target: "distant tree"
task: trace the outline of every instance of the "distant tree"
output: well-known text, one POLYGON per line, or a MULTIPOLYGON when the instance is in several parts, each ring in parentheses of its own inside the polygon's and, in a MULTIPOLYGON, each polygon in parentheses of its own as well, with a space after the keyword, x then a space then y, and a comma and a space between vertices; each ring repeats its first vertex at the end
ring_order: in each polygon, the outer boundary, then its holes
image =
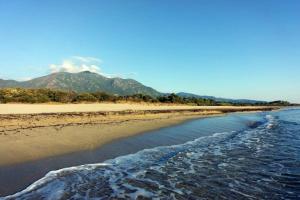
POLYGON ((289 106, 290 104, 290 103, 286 101, 282 101, 278 100, 279 101, 275 101, 269 102, 270 105, 277 106, 289 106))
POLYGON ((222 102, 218 102, 210 99, 191 97, 181 97, 173 93, 166 95, 157 97, 153 97, 148 95, 140 94, 136 94, 124 96, 120 96, 108 94, 104 92, 86 93, 76 93, 72 91, 65 91, 50 89, 35 89, 13 88, 5 88, 0 90, 0 103, 18 102, 25 103, 34 103, 57 102, 65 103, 78 102, 101 102, 105 101, 112 102, 122 101, 139 102, 150 102, 171 103, 192 105, 205 106, 221 105, 226 106, 232 105, 237 106, 247 106, 251 105, 260 106, 287 106, 291 105, 289 102, 285 101, 259 102, 255 103, 242 103, 222 102))
POLYGON ((114 97, 111 95, 104 92, 96 92, 91 94, 99 101, 109 101, 113 100, 114 97))
POLYGON ((54 102, 69 103, 74 102, 76 100, 77 94, 75 92, 71 91, 67 91, 53 90, 49 90, 48 88, 47 92, 49 99, 54 102))
POLYGON ((75 101, 76 102, 95 102, 99 100, 96 98, 96 97, 89 93, 81 93, 77 95, 75 101))

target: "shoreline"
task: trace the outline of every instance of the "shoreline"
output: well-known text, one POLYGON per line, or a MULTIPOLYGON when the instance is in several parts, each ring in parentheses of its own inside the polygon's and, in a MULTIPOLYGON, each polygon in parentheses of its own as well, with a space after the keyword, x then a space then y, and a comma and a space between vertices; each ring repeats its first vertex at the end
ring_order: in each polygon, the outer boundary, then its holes
POLYGON ((118 138, 112 141, 98 147, 91 149, 78 151, 70 153, 62 154, 10 165, 0 166, 0 196, 10 195, 23 190, 36 181, 45 176, 48 172, 70 167, 78 166, 87 164, 102 163, 108 160, 127 155, 134 154, 145 149, 151 149, 163 146, 170 146, 183 144, 187 142, 195 140, 202 137, 208 137, 213 135, 216 133, 221 133, 235 131, 241 131, 258 125, 256 122, 263 120, 265 116, 265 112, 237 112, 228 114, 204 116, 201 118, 197 117, 188 119, 182 123, 178 123, 167 127, 160 128, 156 130, 148 131, 122 138, 118 138))
POLYGON ((91 150, 118 139, 132 136, 137 134, 162 128, 182 123, 188 120, 203 117, 221 115, 226 113, 237 112, 266 111, 277 109, 277 107, 195 107, 192 106, 187 109, 179 106, 164 107, 156 106, 144 106, 134 110, 127 109, 127 105, 116 111, 108 108, 104 111, 88 112, 74 112, 44 113, 40 109, 41 113, 21 114, 0 114, 0 166, 5 166, 64 154, 86 150, 91 150))

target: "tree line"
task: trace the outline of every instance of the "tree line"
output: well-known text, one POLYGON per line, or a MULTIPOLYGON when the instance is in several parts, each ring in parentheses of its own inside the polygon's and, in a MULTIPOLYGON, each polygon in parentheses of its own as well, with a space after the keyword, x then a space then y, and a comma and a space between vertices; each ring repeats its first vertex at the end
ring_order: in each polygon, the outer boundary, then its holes
POLYGON ((175 94, 170 94, 162 96, 157 97, 153 97, 148 95, 138 94, 122 96, 114 95, 103 92, 87 92, 79 93, 72 91, 66 91, 50 89, 36 89, 14 88, 5 88, 0 90, 0 103, 47 103, 49 102, 66 103, 98 102, 135 102, 139 103, 143 102, 150 103, 160 103, 179 104, 183 104, 203 106, 209 106, 234 105, 238 106, 253 105, 272 105, 276 106, 285 105, 283 106, 291 105, 287 102, 283 101, 270 102, 266 103, 246 104, 238 103, 222 102, 218 102, 214 100, 210 99, 190 97, 181 97, 175 94))

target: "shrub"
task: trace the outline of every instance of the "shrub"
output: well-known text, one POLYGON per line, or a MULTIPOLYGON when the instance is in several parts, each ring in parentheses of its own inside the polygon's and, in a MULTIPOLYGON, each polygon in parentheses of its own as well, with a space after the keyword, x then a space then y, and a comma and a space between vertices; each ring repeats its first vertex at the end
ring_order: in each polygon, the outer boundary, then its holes
POLYGON ((80 93, 82 94, 78 94, 76 97, 75 101, 78 102, 84 102, 82 101, 87 102, 96 102, 97 100, 97 98, 91 94, 89 93, 80 93))

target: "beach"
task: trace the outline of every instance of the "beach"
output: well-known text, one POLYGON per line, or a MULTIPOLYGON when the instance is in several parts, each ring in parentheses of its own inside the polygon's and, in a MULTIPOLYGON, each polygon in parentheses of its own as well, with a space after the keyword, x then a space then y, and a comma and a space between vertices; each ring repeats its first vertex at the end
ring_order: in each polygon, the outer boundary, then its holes
POLYGON ((231 112, 240 112, 263 111, 275 109, 277 107, 241 107, 225 106, 219 107, 213 106, 209 107, 197 106, 181 106, 134 104, 122 104, 104 103, 102 104, 61 104, 57 105, 45 104, 0 104, 0 166, 10 165, 74 152, 93 149, 118 139, 161 128, 174 125, 192 119, 209 116, 220 115, 231 112))
POLYGON ((211 199, 215 196, 226 196, 236 199, 242 199, 246 196, 256 196, 262 199, 267 195, 271 197, 275 194, 281 197, 292 199, 299 197, 296 187, 297 183, 293 180, 297 177, 299 157, 293 155, 299 155, 299 138, 297 134, 299 127, 299 109, 288 108, 274 111, 254 112, 240 112, 210 117, 195 118, 182 123, 163 128, 134 135, 130 137, 121 138, 92 149, 57 155, 11 165, 0 166, 0 196, 16 194, 5 199, 37 199, 50 195, 52 199, 70 199, 74 197, 81 199, 112 196, 118 198, 126 197, 128 200, 133 195, 164 197, 174 194, 179 198, 183 198, 188 195, 196 198, 200 195, 211 199), (284 174, 288 170, 290 174, 284 174))

